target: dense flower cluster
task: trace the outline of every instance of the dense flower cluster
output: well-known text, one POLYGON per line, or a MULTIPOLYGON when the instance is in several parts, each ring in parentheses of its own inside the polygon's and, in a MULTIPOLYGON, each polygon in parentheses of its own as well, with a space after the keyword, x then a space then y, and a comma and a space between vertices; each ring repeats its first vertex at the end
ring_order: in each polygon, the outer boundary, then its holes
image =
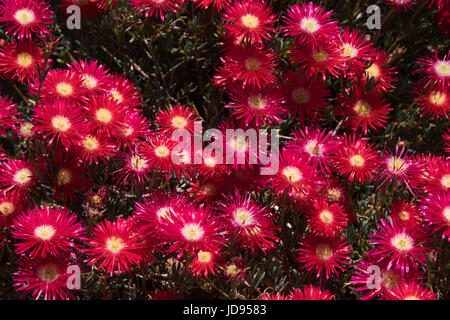
MULTIPOLYGON (((19 149, 0 153, 0 207, 1 247, 10 246, 15 257, 14 287, 24 296, 39 299, 75 299, 77 293, 66 288, 67 268, 71 265, 81 265, 85 278, 98 278, 99 283, 115 276, 137 274, 150 277, 152 264, 200 282, 218 278, 224 286, 233 281, 233 288, 251 288, 249 268, 254 275, 256 265, 278 260, 290 285, 270 294, 262 287, 246 298, 278 300, 336 300, 333 284, 345 277, 355 297, 362 299, 437 299, 445 293, 427 283, 428 261, 437 261, 436 278, 444 274, 445 253, 450 237, 450 159, 450 128, 441 133, 446 141, 437 155, 417 153, 402 142, 390 148, 372 139, 372 134, 386 130, 395 107, 388 98, 399 82, 399 71, 391 54, 360 29, 344 26, 332 10, 319 3, 303 1, 289 6, 279 13, 263 0, 193 0, 198 9, 220 11, 221 56, 210 82, 228 99, 222 108, 231 116, 219 120, 218 131, 281 128, 285 133, 276 159, 278 170, 272 175, 260 175, 261 162, 249 163, 252 158, 260 160, 261 155, 250 148, 248 140, 224 141, 220 148, 245 153, 246 163, 219 163, 213 154, 200 153, 201 162, 192 163, 197 154, 180 151, 172 138, 179 128, 195 133, 195 123, 205 119, 193 105, 177 103, 157 108, 151 118, 145 113, 147 97, 134 82, 94 59, 74 59, 64 67, 57 60, 58 39, 52 37, 56 16, 45 0, 4 0, 0 5, 0 23, 6 39, 0 47, 0 78, 16 88, 23 100, 20 105, 10 93, 0 96, 0 135, 21 143, 19 149), (373 196, 364 213, 357 207, 361 190, 369 190, 373 196), (290 45, 283 54, 274 44, 280 37, 290 45), (301 283, 291 279, 299 274, 303 276, 301 283), (365 229, 366 239, 355 233, 365 229), (336 120, 333 128, 329 118, 336 120)), ((436 121, 450 119, 450 53, 436 47, 434 53, 417 57, 413 70, 418 79, 411 91, 422 115, 436 121)), ((158 20, 182 12, 187 0, 130 0, 128 10, 141 18, 158 20)), ((72 3, 81 6, 83 19, 93 19, 116 8, 116 1, 62 0, 57 8, 63 13, 72 3)), ((169 299, 184 295, 169 284, 146 297, 169 299)), ((385 1, 397 11, 414 10, 417 1, 385 1)), ((448 1, 438 1, 439 26, 448 25, 448 1)))

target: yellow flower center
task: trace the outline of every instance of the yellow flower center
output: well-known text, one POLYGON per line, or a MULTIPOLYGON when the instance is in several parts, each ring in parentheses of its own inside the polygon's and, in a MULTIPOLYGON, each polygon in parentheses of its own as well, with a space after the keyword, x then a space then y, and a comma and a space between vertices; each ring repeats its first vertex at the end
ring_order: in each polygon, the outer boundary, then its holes
POLYGON ((372 77, 376 79, 379 77, 380 73, 380 69, 375 63, 365 70, 365 71, 368 77, 372 77))
POLYGON ((184 128, 187 124, 187 122, 185 118, 180 116, 176 116, 172 118, 172 125, 176 128, 184 128))
POLYGON ((96 111, 96 116, 97 120, 103 123, 107 123, 111 121, 113 117, 111 111, 105 108, 101 108, 96 111))
POLYGON ((444 61, 437 61, 434 67, 437 74, 442 77, 446 77, 450 76, 450 62, 444 61))
POLYGON ((343 52, 342 54, 344 57, 353 58, 356 56, 357 56, 358 51, 352 44, 346 43, 347 44, 343 44, 343 52))
POLYGON ((226 274, 231 275, 229 276, 234 276, 238 274, 239 270, 235 264, 230 264, 232 265, 227 266, 226 270, 226 274))
POLYGON ((388 162, 387 166, 390 171, 396 173, 400 173, 405 171, 408 165, 405 160, 395 157, 391 157, 388 161, 388 162))
POLYGON ((420 300, 420 298, 416 296, 410 295, 411 296, 407 296, 403 299, 406 300, 420 300))
POLYGON ((60 169, 57 175, 57 181, 59 185, 64 185, 70 182, 72 177, 72 176, 71 172, 65 169, 60 169))
POLYGON ((437 105, 441 105, 445 103, 446 97, 445 93, 437 91, 432 91, 429 96, 429 100, 432 104, 437 105))
POLYGON ((381 277, 382 278, 382 282, 387 289, 389 289, 397 285, 398 281, 397 277, 390 271, 387 271, 383 273, 381 277))
POLYGON ((302 174, 300 170, 296 167, 291 166, 287 166, 282 170, 282 174, 291 182, 294 183, 300 181, 302 178, 302 174))
POLYGON ((251 57, 245 60, 245 65, 248 70, 252 72, 254 72, 258 70, 261 64, 259 60, 257 58, 251 57))
POLYGON ((49 264, 42 266, 37 273, 39 278, 43 281, 49 283, 50 283, 58 279, 59 275, 59 272, 57 266, 52 264, 49 264))
POLYGON ((371 111, 372 110, 370 105, 365 101, 361 100, 358 100, 355 105, 354 107, 354 111, 359 115, 362 116, 366 116, 370 115, 371 111))
POLYGON ((321 63, 327 60, 328 60, 328 53, 324 51, 324 50, 320 48, 321 49, 315 50, 312 52, 312 56, 315 61, 319 63, 321 63))
POLYGON ((330 246, 326 244, 319 244, 316 249, 316 253, 321 259, 326 260, 330 259, 333 255, 333 252, 330 246))
POLYGON ((88 74, 84 74, 83 77, 83 83, 86 87, 90 89, 94 89, 97 85, 97 79, 91 75, 88 74))
POLYGON ((251 14, 247 14, 243 16, 242 15, 241 21, 244 26, 249 29, 253 29, 259 26, 259 18, 251 14))
POLYGON ((61 82, 56 85, 56 91, 62 96, 68 96, 72 94, 73 92, 73 88, 70 84, 65 82, 61 82))
POLYGON ((3 216, 7 216, 11 215, 14 211, 15 207, 14 204, 8 201, 3 201, 5 202, 0 203, 0 212, 3 216))
POLYGON ((115 236, 112 236, 106 240, 106 248, 113 253, 117 253, 121 251, 125 246, 123 239, 120 238, 115 236))
POLYGON ((305 148, 310 155, 316 156, 322 154, 322 145, 316 142, 318 141, 314 140, 311 140, 313 141, 309 141, 306 145, 305 148))
POLYGON ((87 136, 83 141, 83 146, 88 150, 94 150, 98 148, 99 146, 99 142, 96 138, 92 136, 87 136))
POLYGON ((249 106, 255 109, 264 109, 267 105, 267 103, 265 99, 260 96, 262 95, 256 95, 258 96, 253 96, 249 98, 248 102, 249 106))
POLYGON ((140 171, 146 168, 147 166, 147 160, 136 155, 133 155, 130 160, 130 164, 133 170, 140 171))
POLYGON ((309 102, 310 100, 311 95, 309 91, 307 89, 303 88, 297 88, 292 91, 292 97, 295 102, 299 104, 303 104, 309 102))
POLYGON ((36 228, 35 228, 34 232, 35 236, 43 240, 50 240, 54 235, 56 231, 54 227, 50 225, 42 225, 36 228))
POLYGON ((210 252, 200 250, 198 253, 198 261, 203 263, 207 263, 211 261, 211 258, 212 256, 210 252))
POLYGON ((321 212, 319 216, 322 221, 327 224, 332 222, 333 220, 333 216, 331 212, 327 210, 325 210, 321 212))
POLYGON ((17 11, 16 12, 14 15, 14 17, 20 24, 25 25, 26 25, 34 21, 35 19, 35 15, 33 11, 24 8, 17 11))
POLYGON ((162 219, 166 219, 170 221, 172 221, 169 215, 173 209, 174 208, 168 207, 162 207, 156 212, 157 218, 161 220, 162 219))
POLYGON ((443 214, 445 218, 446 218, 448 223, 450 224, 450 206, 448 206, 443 210, 443 214))
POLYGON ((182 229, 181 232, 184 237, 189 241, 196 241, 202 238, 204 234, 204 231, 199 225, 191 223, 190 224, 186 224, 182 229))
POLYGON ((33 130, 32 132, 33 127, 34 127, 32 123, 28 122, 24 122, 20 127, 20 132, 26 137, 31 137, 33 134, 33 130))
POLYGON ((155 154, 159 157, 165 157, 169 155, 169 150, 166 146, 162 145, 160 146, 158 146, 155 150, 155 154))
POLYGON ((243 208, 238 208, 234 213, 234 218, 237 224, 238 224, 241 226, 247 226, 252 224, 252 213, 247 210, 243 208))
POLYGON ((401 233, 396 235, 391 239, 391 244, 397 249, 404 252, 409 251, 413 246, 413 239, 405 233, 401 233))
POLYGON ((29 182, 31 180, 32 174, 31 170, 27 168, 22 168, 24 169, 21 169, 15 173, 13 178, 15 182, 19 183, 20 184, 25 184, 29 182))
POLYGON ((23 52, 19 54, 18 55, 16 59, 17 64, 24 68, 28 68, 33 62, 33 58, 32 55, 27 52, 23 52))
POLYGON ((365 162, 364 158, 360 155, 353 155, 350 159, 350 161, 351 165, 357 167, 361 167, 363 166, 365 162))
POLYGON ((398 215, 401 220, 406 221, 410 219, 410 215, 409 212, 408 212, 404 210, 400 211, 398 215))
POLYGON ((70 121, 67 117, 59 115, 52 117, 52 125, 57 131, 64 132, 68 130, 71 126, 71 122, 70 121))
POLYGON ((110 93, 112 96, 114 101, 119 102, 117 103, 122 103, 123 99, 123 96, 122 95, 118 90, 114 89, 110 91, 110 93))
POLYGON ((204 161, 205 165, 212 168, 213 167, 217 164, 216 163, 215 159, 211 157, 208 157, 204 159, 204 161))
POLYGON ((313 33, 317 31, 320 27, 320 25, 316 19, 311 17, 309 18, 303 18, 300 24, 301 28, 305 31, 309 33, 313 33))
POLYGON ((327 195, 330 200, 334 202, 339 200, 340 199, 342 195, 340 190, 335 188, 331 188, 327 190, 327 195))

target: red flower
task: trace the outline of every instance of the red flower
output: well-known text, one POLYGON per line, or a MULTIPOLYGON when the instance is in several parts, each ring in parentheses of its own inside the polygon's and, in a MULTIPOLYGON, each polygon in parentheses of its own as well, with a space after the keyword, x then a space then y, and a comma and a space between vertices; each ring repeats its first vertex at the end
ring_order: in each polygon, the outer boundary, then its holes
POLYGON ((419 212, 415 204, 411 202, 407 202, 403 200, 394 200, 391 207, 389 215, 390 215, 395 223, 401 226, 403 226, 409 229, 413 229, 419 226, 421 221, 419 212))
POLYGON ((99 134, 84 134, 79 140, 78 144, 74 147, 74 151, 78 160, 86 165, 92 163, 98 164, 98 160, 100 160, 106 164, 110 157, 114 156, 116 152, 116 147, 109 142, 103 135, 99 134))
POLYGON ((442 116, 443 118, 450 119, 450 86, 446 87, 448 88, 423 91, 424 90, 418 87, 415 90, 415 94, 419 96, 416 98, 417 104, 421 106, 422 116, 428 113, 438 120, 442 116))
POLYGON ((80 75, 70 70, 64 69, 55 69, 48 72, 42 84, 40 92, 39 89, 40 83, 37 77, 34 82, 30 83, 29 88, 30 92, 35 95, 39 93, 41 98, 50 100, 57 99, 65 100, 71 103, 79 102, 85 99, 85 89, 83 84, 83 80, 80 75))
POLYGON ((17 110, 17 104, 13 103, 12 98, 8 96, 4 97, 0 97, 0 135, 6 136, 8 135, 5 129, 13 128, 15 124, 20 123, 20 120, 16 118, 20 113, 17 110))
POLYGON ((81 18, 84 19, 90 19, 92 20, 98 16, 97 0, 63 0, 61 4, 60 5, 60 11, 69 15, 67 12, 67 8, 73 5, 77 5, 80 9, 81 13, 81 18))
POLYGON ((420 210, 423 216, 424 221, 438 234, 442 234, 442 239, 447 238, 450 242, 450 191, 442 193, 437 193, 431 194, 422 199, 421 203, 420 210))
POLYGON ((97 133, 104 134, 109 137, 115 137, 118 133, 123 131, 124 128, 122 126, 124 118, 125 108, 117 103, 111 98, 104 95, 98 95, 91 98, 87 107, 87 113, 91 121, 87 122, 91 131, 97 133))
POLYGON ((230 2, 230 0, 193 0, 193 1, 195 4, 203 9, 207 9, 210 7, 212 7, 216 9, 217 11, 221 11, 223 8, 228 6, 230 2))
POLYGON ((399 286, 389 291, 387 298, 387 300, 437 300, 436 294, 432 292, 432 291, 425 287, 420 283, 414 281, 410 282, 406 282, 399 286))
POLYGON ((231 23, 224 25, 224 28, 228 30, 233 37, 238 38, 246 38, 253 42, 262 43, 263 38, 267 40, 271 38, 268 32, 275 32, 275 29, 269 26, 277 21, 276 15, 272 14, 271 8, 266 5, 264 1, 256 0, 240 0, 234 2, 232 6, 228 6, 223 16, 223 20, 231 23))
POLYGON ((175 168, 175 164, 172 158, 172 150, 176 144, 174 141, 172 141, 170 136, 153 134, 147 137, 146 141, 142 145, 142 154, 146 159, 151 167, 161 171, 165 173, 171 173, 175 168))
POLYGON ((334 11, 326 11, 323 7, 312 2, 306 3, 304 2, 299 5, 292 5, 289 9, 287 15, 284 19, 286 25, 283 28, 286 34, 291 36, 298 37, 298 42, 311 44, 315 46, 322 40, 328 40, 331 38, 335 37, 339 29, 337 21, 330 19, 334 11))
POLYGON ((377 83, 375 87, 379 92, 386 92, 389 90, 394 88, 394 85, 391 83, 397 81, 396 74, 398 73, 395 67, 388 67, 387 64, 391 56, 385 57, 385 53, 382 49, 378 51, 375 51, 375 58, 371 65, 365 69, 365 71, 363 74, 363 82, 367 82, 372 77, 377 83))
POLYGON ((337 203, 329 204, 323 199, 319 199, 314 201, 312 206, 307 209, 307 222, 308 226, 315 235, 327 237, 333 237, 341 235, 345 231, 348 221, 347 215, 342 205, 337 203))
MULTIPOLYGON (((86 60, 82 60, 78 61, 73 61, 72 65, 68 65, 68 69, 76 73, 82 78, 83 82, 83 86, 87 92, 91 93, 95 93, 106 92, 108 81, 108 70, 104 66, 100 64, 95 60, 89 62, 86 60)), ((76 0, 65 0, 68 1, 78 1, 76 0)))
POLYGON ((140 264, 143 259, 142 250, 144 249, 143 245, 145 242, 141 233, 136 231, 136 224, 134 220, 129 220, 119 219, 114 222, 106 220, 97 224, 94 228, 92 235, 87 244, 89 247, 84 251, 88 257, 86 261, 89 265, 98 264, 98 269, 105 268, 107 273, 113 275, 115 271, 119 274, 123 272, 129 272, 131 267, 140 264))
POLYGON ((3 188, 3 192, 11 191, 13 192, 17 192, 23 195, 27 194, 34 186, 36 177, 34 171, 33 166, 29 162, 21 160, 14 160, 10 159, 6 162, 0 164, 0 187, 3 188))
POLYGON ((213 276, 218 273, 221 261, 221 255, 216 250, 212 250, 206 251, 199 250, 192 261, 189 266, 189 270, 195 275, 193 276, 199 277, 204 276, 202 277, 208 278, 209 276, 213 276))
POLYGON ((55 140, 56 143, 60 142, 66 149, 71 146, 76 144, 85 130, 84 121, 83 123, 84 117, 82 111, 77 105, 70 104, 64 100, 52 100, 54 101, 44 102, 35 106, 34 110, 35 128, 45 139, 49 139, 47 144, 48 148, 55 140))
POLYGON ((117 173, 116 181, 121 183, 123 185, 130 183, 133 187, 138 185, 142 188, 145 185, 149 183, 150 179, 149 174, 151 169, 149 162, 142 154, 136 145, 136 150, 128 153, 122 153, 121 157, 122 159, 122 167, 114 173, 117 173))
POLYGON ((355 131, 361 126, 365 136, 368 132, 368 128, 375 130, 378 128, 384 128, 389 118, 388 114, 392 109, 389 104, 384 101, 380 94, 374 91, 367 93, 365 91, 364 86, 360 85, 352 90, 346 90, 346 93, 340 95, 338 99, 341 104, 335 107, 334 112, 336 116, 349 119, 345 121, 344 120, 343 125, 355 131))
POLYGON ((50 254, 57 256, 63 253, 70 253, 72 248, 79 248, 72 240, 84 240, 84 229, 76 219, 76 215, 70 213, 68 209, 57 207, 55 208, 35 206, 33 209, 29 209, 16 217, 13 221, 11 235, 19 241, 16 245, 16 253, 21 254, 28 253, 32 258, 39 257, 44 257, 50 254))
POLYGON ((224 200, 218 203, 222 206, 217 209, 224 213, 223 219, 227 227, 230 238, 236 238, 241 247, 245 249, 249 249, 253 254, 257 248, 265 253, 269 250, 275 248, 275 243, 280 240, 274 233, 279 229, 274 223, 275 218, 269 214, 269 210, 251 200, 250 194, 244 195, 236 191, 235 193, 224 196, 224 200))
POLYGON ((20 194, 16 193, 0 193, 0 226, 7 226, 11 224, 14 217, 21 211, 25 204, 23 199, 20 194))
POLYGON ((70 274, 67 273, 70 263, 68 258, 63 256, 52 257, 51 255, 44 258, 31 259, 27 257, 21 257, 21 259, 17 260, 18 270, 13 276, 14 285, 17 291, 22 292, 21 298, 28 294, 37 300, 41 298, 45 300, 56 300, 58 299, 67 300, 75 298, 66 285, 70 274))
POLYGON ((0 49, 0 72, 8 73, 11 79, 16 79, 21 83, 36 76, 38 68, 42 68, 44 61, 44 54, 35 41, 23 40, 25 41, 8 43, 4 47, 0 49))
POLYGON ((181 2, 178 0, 161 0, 157 1, 153 0, 131 0, 131 4, 134 10, 138 11, 138 15, 145 11, 145 17, 152 16, 159 16, 162 21, 164 21, 164 13, 168 11, 177 12, 177 9, 182 9, 177 2, 181 2))
POLYGON ((41 0, 3 0, 0 6, 0 22, 5 23, 6 27, 5 32, 10 35, 19 39, 26 38, 31 38, 33 33, 39 35, 47 34, 50 33, 46 25, 54 23, 51 17, 54 13, 50 10, 50 6, 45 2, 41 0))
POLYGON ((388 5, 395 7, 396 10, 398 11, 403 9, 404 10, 408 10, 412 8, 415 4, 415 0, 385 0, 388 5))
POLYGON ((118 74, 114 74, 108 78, 109 80, 107 84, 107 92, 113 99, 117 103, 122 106, 129 107, 133 107, 138 106, 142 104, 141 100, 141 96, 139 92, 135 87, 134 83, 131 82, 123 76, 118 74))
POLYGON ((301 247, 298 251, 298 256, 297 261, 303 263, 302 268, 307 270, 312 273, 316 271, 316 277, 321 279, 324 274, 328 280, 334 273, 338 278, 338 273, 345 270, 344 266, 349 264, 348 260, 349 258, 350 248, 345 239, 318 237, 308 235, 299 243, 301 247))
POLYGON ((332 300, 336 297, 327 290, 322 290, 320 289, 322 288, 311 285, 304 285, 302 289, 299 288, 295 288, 291 290, 289 294, 290 300, 332 300))
POLYGON ((150 121, 143 115, 141 111, 128 110, 123 119, 120 126, 122 128, 116 134, 115 138, 119 144, 123 145, 129 149, 132 149, 134 145, 139 143, 147 136, 151 134, 150 125, 150 121))
POLYGON ((290 297, 287 296, 283 293, 277 292, 275 293, 265 293, 261 294, 258 298, 258 300, 291 300, 290 297))
POLYGON ((194 122, 200 120, 192 109, 183 105, 179 105, 175 106, 169 106, 169 110, 159 110, 156 117, 155 123, 159 126, 159 130, 164 134, 171 135, 174 130, 180 129, 184 129, 188 130, 191 134, 194 133, 194 122))
POLYGON ((431 57, 422 57, 417 60, 417 64, 418 64, 424 67, 417 69, 415 73, 424 73, 423 80, 426 88, 445 90, 450 86, 450 52, 442 58, 440 60, 436 51, 431 57))
POLYGON ((417 231, 399 225, 393 222, 390 217, 387 221, 381 218, 381 223, 377 224, 379 229, 369 236, 371 238, 370 243, 376 247, 368 252, 378 262, 382 261, 387 263, 386 269, 389 270, 391 269, 398 270, 403 274, 407 273, 411 270, 417 270, 419 266, 424 265, 429 249, 423 246, 425 239, 423 235, 417 231))

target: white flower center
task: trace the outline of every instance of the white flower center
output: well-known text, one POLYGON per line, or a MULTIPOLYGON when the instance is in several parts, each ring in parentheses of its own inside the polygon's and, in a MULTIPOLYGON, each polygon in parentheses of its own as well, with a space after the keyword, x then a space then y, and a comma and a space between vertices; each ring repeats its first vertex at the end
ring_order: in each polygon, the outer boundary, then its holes
POLYGON ((52 238, 56 231, 54 227, 50 225, 42 225, 36 228, 35 228, 34 232, 35 236, 43 240, 49 240, 52 238))

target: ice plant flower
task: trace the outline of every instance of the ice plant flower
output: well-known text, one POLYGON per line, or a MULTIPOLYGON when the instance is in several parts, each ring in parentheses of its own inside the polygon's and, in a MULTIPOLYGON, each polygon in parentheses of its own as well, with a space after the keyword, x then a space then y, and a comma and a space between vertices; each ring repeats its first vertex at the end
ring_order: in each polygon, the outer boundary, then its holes
POLYGON ((142 253, 144 240, 142 234, 136 232, 134 224, 127 220, 121 218, 113 222, 106 220, 97 224, 94 228, 92 234, 87 243, 88 247, 84 251, 87 256, 86 262, 90 265, 98 264, 98 269, 105 268, 106 272, 112 276, 116 272, 119 274, 130 271, 131 267, 139 265, 143 258, 142 253))
POLYGON ((16 79, 21 83, 36 76, 38 68, 42 68, 44 61, 44 55, 41 49, 37 45, 37 41, 24 40, 24 41, 8 43, 4 47, 0 49, 0 72, 7 73, 12 79, 16 79))
POLYGON ((137 106, 142 105, 140 92, 136 89, 134 83, 130 81, 122 75, 114 74, 108 77, 107 86, 107 94, 118 104, 125 107, 133 107, 137 106))
POLYGON ((399 286, 389 291, 389 295, 387 296, 387 300, 437 300, 436 294, 417 281, 409 281, 411 282, 406 282, 399 286))
POLYGON ((401 274, 407 273, 411 270, 417 270, 419 266, 425 264, 426 255, 430 252, 428 248, 423 246, 426 240, 421 232, 401 226, 393 222, 391 218, 387 220, 382 219, 378 226, 378 230, 373 233, 369 236, 371 238, 370 243, 375 246, 369 253, 377 262, 382 261, 387 263, 386 269, 400 270, 401 274))
POLYGON ((433 52, 435 53, 430 57, 422 57, 417 60, 418 65, 423 66, 414 72, 419 73, 423 73, 423 79, 426 88, 436 89, 443 90, 450 86, 450 52, 441 59, 438 56, 437 52, 433 52))
POLYGON ((227 227, 230 238, 235 238, 242 248, 248 249, 253 253, 257 249, 265 253, 269 250, 275 248, 275 244, 279 239, 275 233, 278 229, 274 222, 275 218, 269 214, 268 209, 251 200, 250 195, 244 195, 238 191, 233 194, 224 196, 224 200, 219 202, 220 207, 217 209, 224 213, 222 218, 227 227))
POLYGON ((130 182, 132 186, 140 185, 138 186, 142 187, 151 180, 149 176, 150 170, 150 166, 148 161, 136 147, 136 150, 129 153, 121 153, 122 163, 122 167, 114 173, 118 174, 117 175, 116 181, 121 183, 123 185, 130 184, 130 182))
POLYGON ((23 205, 23 200, 19 193, 0 193, 0 226, 7 226, 11 224, 13 219, 18 213, 22 211, 23 205))
POLYGON ((428 114, 432 115, 435 119, 439 119, 440 117, 448 119, 450 118, 450 85, 446 89, 433 89, 424 91, 420 88, 416 88, 415 93, 419 96, 416 98, 417 104, 421 106, 421 111, 424 113, 420 115, 428 114))
POLYGON ((47 100, 60 99, 65 100, 71 103, 79 102, 85 99, 85 89, 83 84, 83 80, 79 74, 67 69, 52 69, 47 74, 42 84, 40 92, 39 89, 40 85, 38 77, 31 83, 29 87, 30 93, 37 95, 39 90, 40 97, 47 100))
POLYGON ((77 144, 73 149, 76 155, 80 162, 87 164, 93 163, 98 164, 100 159, 103 163, 107 163, 110 157, 114 156, 116 153, 116 148, 111 142, 107 140, 105 136, 100 134, 89 134, 89 133, 81 136, 77 144))
POLYGON ((261 43, 263 39, 267 40, 272 37, 268 34, 275 31, 275 29, 269 26, 277 21, 276 15, 272 13, 271 8, 267 6, 264 1, 256 0, 239 0, 227 7, 225 12, 222 17, 223 21, 230 23, 224 25, 224 28, 229 31, 232 36, 236 38, 244 38, 254 42, 261 43))
POLYGON ((158 16, 164 22, 164 13, 169 11, 176 13, 178 9, 182 9, 178 3, 182 1, 176 0, 131 0, 131 4, 134 10, 138 11, 138 15, 144 12, 145 17, 152 16, 158 16))
POLYGON ((12 192, 17 192, 23 195, 27 194, 34 187, 36 178, 33 167, 30 162, 22 160, 14 160, 10 159, 6 162, 1 164, 0 169, 0 187, 3 188, 3 192, 11 191, 12 192))
MULTIPOLYGON (((108 80, 108 70, 104 66, 100 64, 95 60, 88 61, 86 60, 81 60, 79 61, 75 61, 70 65, 66 65, 70 70, 80 75, 82 79, 84 88, 86 89, 88 93, 105 93, 107 88, 108 80)), ((78 0, 68 0, 71 1, 80 1, 78 0)))
POLYGON ((36 36, 49 33, 47 25, 54 23, 51 17, 54 13, 50 10, 50 6, 43 0, 3 0, 0 6, 0 21, 6 25, 5 32, 10 35, 19 39, 28 38, 32 38, 32 35, 36 36))
POLYGON ((389 215, 391 216, 394 222, 401 226, 404 226, 410 229, 419 227, 421 220, 419 210, 413 202, 409 202, 402 200, 394 200, 391 207, 389 215))
POLYGON ((442 239, 447 238, 450 242, 450 191, 442 193, 434 193, 430 194, 424 198, 421 202, 420 210, 423 216, 424 221, 438 234, 442 234, 442 239))
POLYGON ((27 295, 31 295, 33 299, 55 300, 59 299, 64 300, 74 299, 74 296, 68 288, 67 284, 70 273, 67 273, 70 263, 69 259, 65 256, 58 255, 57 257, 49 256, 42 258, 31 259, 27 257, 21 257, 17 262, 18 268, 17 272, 13 274, 13 284, 17 291, 21 293, 21 299, 27 295))
POLYGON ((323 199, 318 199, 314 201, 312 206, 307 209, 307 223, 313 234, 320 236, 329 237, 335 237, 340 235, 344 232, 347 225, 348 221, 347 215, 342 205, 337 203, 329 204, 323 199))
POLYGON ((173 131, 180 129, 188 130, 191 134, 194 133, 194 121, 201 121, 196 115, 192 108, 181 105, 171 106, 166 110, 159 110, 156 117, 155 123, 159 126, 158 130, 165 134, 171 135, 173 131))
POLYGON ((408 10, 412 8, 416 3, 416 0, 385 0, 385 1, 388 5, 392 6, 397 10, 408 10))
POLYGON ((300 248, 298 251, 298 256, 297 261, 302 262, 302 269, 306 269, 311 273, 316 273, 316 278, 322 279, 324 275, 328 280, 334 274, 337 278, 340 272, 345 270, 344 266, 348 264, 350 249, 345 239, 313 236, 311 235, 307 235, 299 242, 300 248))
POLYGON ((304 285, 303 288, 296 288, 292 289, 289 293, 289 296, 290 300, 331 300, 335 299, 335 295, 331 294, 329 290, 323 290, 319 287, 318 287, 311 285, 304 285))
POLYGON ((70 213, 68 209, 57 207, 56 208, 35 206, 35 207, 26 211, 21 214, 16 216, 13 222, 11 234, 18 241, 16 244, 16 254, 22 254, 26 253, 33 258, 38 257, 44 257, 51 254, 56 256, 63 253, 70 253, 72 248, 76 249, 79 247, 73 240, 83 240, 85 231, 81 224, 77 219, 75 214, 70 213))
POLYGON ((125 112, 125 108, 109 97, 104 95, 98 95, 90 99, 86 112, 91 120, 88 123, 91 132, 103 134, 109 137, 114 137, 123 130, 122 126, 125 112))
POLYGON ((283 28, 286 35, 297 37, 299 43, 308 43, 316 45, 319 40, 328 40, 336 36, 339 29, 338 22, 331 18, 333 11, 325 11, 325 8, 312 2, 307 3, 303 2, 299 5, 295 4, 290 7, 287 14, 284 18, 285 25, 283 28))
POLYGON ((192 261, 189 266, 189 270, 197 277, 202 277, 207 278, 214 275, 218 273, 220 269, 221 259, 221 255, 215 250, 206 250, 208 251, 199 250, 192 261))
POLYGON ((14 128, 14 125, 20 123, 20 120, 16 118, 20 113, 17 110, 17 104, 14 103, 10 97, 6 96, 4 97, 0 97, 0 135, 6 136, 7 134, 6 129, 14 128))
POLYGON ((395 67, 388 66, 390 56, 385 56, 385 52, 383 50, 379 50, 374 53, 375 57, 373 61, 369 66, 365 68, 363 75, 363 81, 366 82, 373 78, 376 82, 375 89, 381 92, 387 92, 395 87, 392 83, 398 81, 396 76, 397 72, 395 67))

